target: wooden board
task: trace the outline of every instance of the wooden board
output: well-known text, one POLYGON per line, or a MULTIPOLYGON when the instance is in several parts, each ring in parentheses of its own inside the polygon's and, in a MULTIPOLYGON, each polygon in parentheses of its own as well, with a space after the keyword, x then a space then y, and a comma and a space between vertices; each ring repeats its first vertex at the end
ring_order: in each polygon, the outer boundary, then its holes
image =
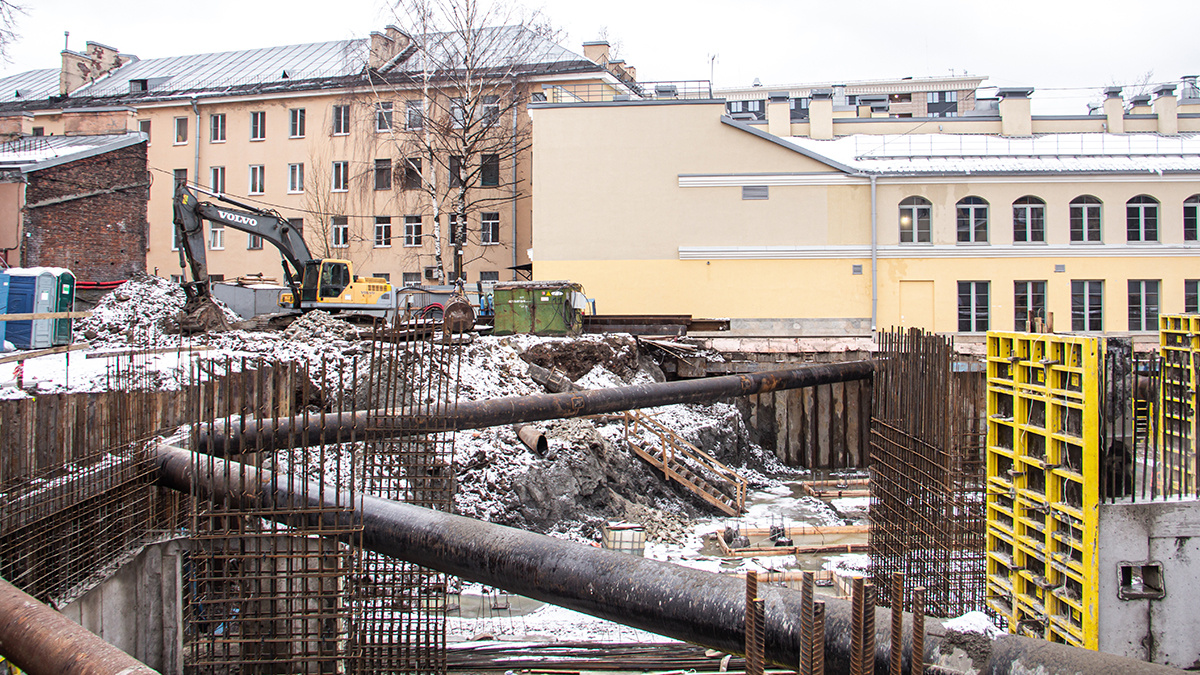
POLYGON ((87 348, 91 345, 87 343, 75 343, 77 344, 66 345, 39 350, 23 351, 7 355, 0 357, 0 364, 22 361, 43 356, 64 353, 87 348))
POLYGON ((0 314, 0 321, 17 321, 32 320, 55 319, 65 319, 86 318, 92 315, 92 311, 72 311, 68 312, 29 313, 7 314, 0 314))

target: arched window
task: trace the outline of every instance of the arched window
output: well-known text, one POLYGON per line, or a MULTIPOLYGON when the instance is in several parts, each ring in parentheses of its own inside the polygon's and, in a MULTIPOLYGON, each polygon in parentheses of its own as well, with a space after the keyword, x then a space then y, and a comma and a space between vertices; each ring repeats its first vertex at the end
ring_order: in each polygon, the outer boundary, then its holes
POLYGON ((957 204, 957 242, 962 243, 986 243, 988 239, 988 202, 979 197, 971 196, 960 200, 957 204))
POLYGON ((932 206, 930 201, 921 197, 915 196, 904 199, 900 202, 899 209, 900 243, 929 243, 931 239, 931 216, 932 206))
POLYGON ((1159 201, 1147 195, 1139 195, 1127 201, 1127 242, 1153 242, 1158 241, 1158 219, 1159 201))
POLYGON ((1045 203, 1042 199, 1032 196, 1026 196, 1018 199, 1013 203, 1013 221, 1014 231, 1013 240, 1017 243, 1045 243, 1045 203))
POLYGON ((1184 218, 1183 235, 1184 241, 1196 241, 1200 240, 1200 210, 1200 194, 1189 197, 1184 200, 1184 218))
POLYGON ((1070 201, 1070 242, 1075 243, 1098 243, 1102 241, 1102 203, 1100 199, 1090 195, 1082 195, 1070 201))

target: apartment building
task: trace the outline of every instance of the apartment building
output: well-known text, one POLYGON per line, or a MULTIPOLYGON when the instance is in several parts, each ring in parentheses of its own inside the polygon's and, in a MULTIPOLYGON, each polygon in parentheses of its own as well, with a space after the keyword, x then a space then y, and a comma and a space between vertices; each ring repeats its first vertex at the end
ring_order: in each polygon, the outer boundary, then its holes
POLYGON ((734 119, 741 121, 765 121, 766 107, 770 96, 786 95, 791 121, 807 120, 814 93, 829 90, 833 104, 833 114, 837 117, 955 117, 974 112, 976 104, 976 92, 987 76, 963 76, 956 77, 909 77, 897 79, 852 81, 841 83, 791 84, 765 86, 757 81, 749 87, 714 88, 714 97, 726 99, 726 112, 734 119))
POLYGON ((1123 100, 1120 89, 1110 89, 1102 114, 1039 118, 1030 114, 1030 88, 1005 89, 970 115, 947 117, 836 116, 832 89, 815 89, 806 118, 796 120, 788 91, 767 92, 764 120, 735 120, 726 101, 706 99, 536 104, 533 111, 538 159, 534 175, 534 271, 539 279, 568 278, 582 283, 602 313, 677 313, 730 318, 732 333, 749 336, 869 335, 876 327, 913 326, 975 339, 989 329, 1021 329, 1040 319, 1061 330, 1127 333, 1152 339, 1160 312, 1200 311, 1196 287, 1200 278, 1200 97, 1179 98, 1170 85, 1159 87, 1153 100, 1123 100), (568 145, 556 141, 568 133, 575 141, 568 145))
MULTIPOLYGON (((455 270, 453 249, 461 245, 461 275, 468 281, 517 278, 518 270, 528 269, 530 240, 529 121, 525 106, 564 85, 624 91, 633 71, 622 63, 608 64, 606 43, 592 43, 585 49, 591 58, 569 51, 522 26, 487 27, 468 37, 446 34, 413 37, 392 26, 368 38, 141 60, 92 41, 84 52, 62 52, 62 68, 33 71, 0 79, 0 112, 18 113, 1 133, 30 136, 141 132, 147 137, 150 190, 146 269, 164 276, 184 275, 172 231, 173 186, 181 180, 255 207, 272 210, 302 229, 313 256, 350 259, 360 275, 381 276, 395 283, 436 283, 450 280, 455 270), (465 40, 476 40, 480 55, 469 83, 451 72, 465 40), (456 149, 453 140, 470 134, 475 139, 466 151, 456 149)), ((210 270, 216 279, 259 273, 280 279, 280 254, 259 238, 207 223, 210 270)))

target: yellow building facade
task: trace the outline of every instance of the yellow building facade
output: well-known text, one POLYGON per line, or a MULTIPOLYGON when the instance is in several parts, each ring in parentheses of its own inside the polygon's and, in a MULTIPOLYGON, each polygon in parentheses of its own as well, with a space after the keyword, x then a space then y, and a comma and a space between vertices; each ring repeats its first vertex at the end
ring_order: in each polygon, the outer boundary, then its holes
POLYGON ((1147 112, 1106 107, 1106 115, 1043 119, 1029 115, 1029 89, 1001 90, 999 101, 983 102, 978 113, 949 118, 892 118, 835 116, 829 92, 815 91, 807 120, 792 121, 786 91, 767 99, 767 119, 750 123, 730 118, 724 101, 701 99, 534 105, 535 133, 533 259, 536 278, 581 281, 600 313, 685 313, 706 317, 729 317, 734 334, 762 336, 867 335, 876 327, 911 326, 980 337, 989 329, 1012 330, 1039 319, 1059 330, 1145 333, 1152 341, 1159 313, 1196 311, 1200 158, 1200 100, 1179 99, 1165 86, 1147 112))

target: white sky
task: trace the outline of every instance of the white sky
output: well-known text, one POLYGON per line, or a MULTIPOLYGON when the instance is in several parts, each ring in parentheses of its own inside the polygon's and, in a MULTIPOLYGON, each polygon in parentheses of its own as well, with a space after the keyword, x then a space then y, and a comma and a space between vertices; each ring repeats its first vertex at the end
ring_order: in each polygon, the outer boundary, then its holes
MULTIPOLYGON (((1177 81, 1181 75, 1200 74, 1200 3, 1196 0, 1159 0, 1139 8, 1110 0, 1007 0, 1003 2, 944 0, 835 2, 828 0, 529 0, 525 4, 540 9, 567 34, 564 46, 581 53, 581 42, 598 38, 603 30, 643 81, 709 79, 711 54, 717 55, 712 74, 716 86, 746 86, 758 77, 765 85, 968 73, 988 75, 991 86, 1036 86, 1035 113, 1085 113, 1082 105, 1100 86, 1136 83, 1152 71, 1151 82, 1177 81)), ((64 30, 70 30, 70 47, 81 51, 87 39, 145 58, 361 37, 396 21, 388 3, 380 0, 238 0, 207 0, 201 3, 130 0, 109 3, 79 0, 18 0, 28 7, 17 28, 21 36, 1 74, 59 66, 64 30)))

